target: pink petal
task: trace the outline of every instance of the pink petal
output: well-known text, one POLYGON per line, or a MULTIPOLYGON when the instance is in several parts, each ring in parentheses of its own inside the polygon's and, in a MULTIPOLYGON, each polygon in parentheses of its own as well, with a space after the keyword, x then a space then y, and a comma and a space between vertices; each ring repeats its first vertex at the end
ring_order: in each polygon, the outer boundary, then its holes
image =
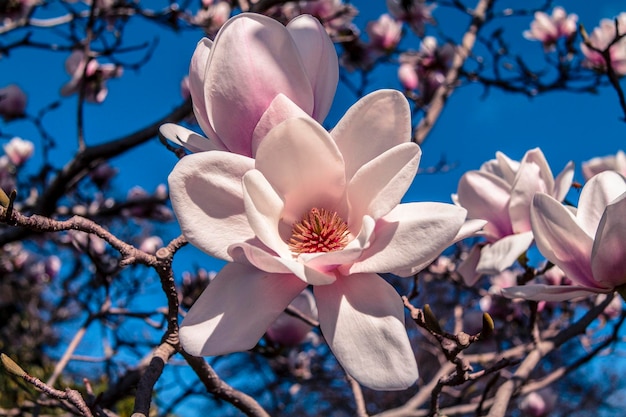
POLYGON ((404 276, 408 276, 422 269, 435 259, 445 249, 451 244, 465 220, 466 212, 463 208, 451 204, 437 203, 409 203, 399 205, 388 214, 377 222, 374 233, 375 239, 359 261, 350 267, 350 273, 365 272, 385 273, 390 272, 404 276))
POLYGON ((520 298, 537 301, 551 301, 556 302, 570 300, 579 297, 586 297, 603 291, 580 286, 565 286, 555 285, 533 284, 535 285, 516 286, 502 289, 501 292, 504 297, 511 298, 520 298))
MULTIPOLYGON (((289 119, 272 129, 259 146, 256 157, 256 167, 265 177, 285 202, 285 209, 283 213, 283 221, 290 225, 301 220, 303 215, 315 207, 336 211, 340 210, 337 206, 345 191, 345 181, 343 159, 332 139, 320 124, 309 118, 307 119, 289 119)), ((347 218, 344 213, 339 213, 342 218, 347 218)))
POLYGON ((599 286, 593 281, 590 259, 593 241, 580 227, 570 210, 547 194, 538 193, 534 196, 531 212, 532 229, 537 246, 542 255, 559 267, 565 272, 566 276, 576 284, 587 287, 595 288, 599 286))
POLYGON ((620 175, 614 171, 605 171, 591 178, 584 187, 580 195, 577 213, 577 218, 582 228, 589 236, 595 237, 598 225, 606 207, 609 204, 626 191, 626 180, 620 175))
POLYGON ((540 180, 545 184, 545 189, 538 191, 544 192, 551 193, 554 188, 554 178, 552 172, 548 163, 542 151, 538 148, 535 148, 526 152, 520 166, 520 170, 522 170, 525 164, 535 164, 539 169, 540 180))
POLYGON ((160 135, 170 141, 182 146, 193 153, 215 150, 226 150, 224 149, 220 149, 217 144, 185 127, 171 123, 167 123, 160 126, 159 131, 160 135))
POLYGON ((242 176, 253 167, 254 161, 241 155, 217 151, 212 151, 188 155, 181 159, 176 165, 168 177, 171 202, 183 233, 190 243, 209 254, 221 259, 233 261, 226 249, 231 245, 254 237, 254 233, 250 227, 245 213, 241 180, 242 176))
POLYGON ((277 256, 272 253, 258 241, 252 240, 251 241, 234 244, 229 248, 229 252, 234 260, 241 263, 250 263, 260 270, 272 273, 294 275, 307 284, 314 285, 326 285, 335 281, 337 276, 332 272, 326 272, 309 267, 290 256, 286 257, 277 256))
POLYGON ((300 15, 292 20, 286 27, 298 48, 308 78, 312 87, 315 101, 312 117, 320 122, 324 120, 330 109, 334 98, 339 76, 338 56, 333 43, 327 34, 325 29, 317 19, 309 15, 300 15))
POLYGON ((255 155, 261 140, 263 140, 270 130, 288 118, 305 118, 309 116, 288 98, 284 94, 279 94, 274 99, 266 111, 264 112, 254 130, 252 138, 252 155, 255 155))
POLYGON ((307 76, 302 64, 297 47, 287 29, 274 19, 258 14, 242 13, 227 21, 218 34, 211 50, 208 67, 204 81, 205 100, 210 123, 229 150, 248 156, 252 155, 251 140, 254 129, 261 117, 277 94, 283 93, 309 115, 313 112, 313 93, 307 76))
POLYGON ((314 290, 319 312, 319 319, 322 332, 331 349, 344 369, 360 383, 367 387, 378 390, 403 390, 414 384, 418 377, 417 364, 404 325, 404 312, 400 297, 394 289, 380 277, 374 274, 359 274, 348 276, 341 276, 332 285, 316 286, 314 290))
POLYGON ((512 234, 511 221, 509 214, 508 207, 511 190, 509 184, 500 178, 492 174, 479 171, 469 171, 462 176, 458 186, 457 199, 458 203, 468 211, 468 217, 475 219, 482 219, 490 222, 484 227, 485 234, 491 239, 496 240, 501 237, 512 234))
POLYGON ((476 267, 477 272, 481 274, 496 274, 513 265, 520 255, 527 251, 533 240, 533 235, 531 231, 507 236, 491 244, 487 244, 482 248, 481 253, 480 260, 476 267))
POLYGON ((457 242, 467 238, 480 236, 483 228, 487 223, 487 221, 479 219, 469 219, 464 222, 454 239, 454 242, 457 242))
POLYGON ((411 184, 416 173, 421 155, 421 151, 418 145, 410 142, 395 146, 367 163, 353 175, 348 186, 348 201, 350 205, 350 217, 347 224, 356 225, 364 215, 368 215, 376 220, 385 215, 398 205, 411 184))
POLYGON ((362 98, 350 108, 332 131, 331 134, 345 159, 347 179, 350 179, 358 169, 366 163, 399 144, 409 141, 411 137, 411 115, 407 100, 401 93, 395 90, 379 90, 362 98))
POLYGON ((607 206, 599 225, 591 256, 593 275, 596 281, 603 287, 614 288, 626 284, 626 192, 617 199, 607 206))
POLYGON ((262 272, 248 265, 230 263, 225 266, 204 291, 185 317, 180 329, 181 344, 185 351, 196 356, 213 356, 252 349, 272 323, 298 294, 306 288, 306 284, 292 275, 283 274, 279 275, 262 272))
POLYGON ((208 67, 209 57, 213 42, 207 38, 203 38, 198 43, 191 59, 189 70, 189 90, 191 95, 194 114, 198 123, 205 134, 216 142, 222 149, 227 149, 214 130, 209 121, 204 89, 206 72, 208 67))

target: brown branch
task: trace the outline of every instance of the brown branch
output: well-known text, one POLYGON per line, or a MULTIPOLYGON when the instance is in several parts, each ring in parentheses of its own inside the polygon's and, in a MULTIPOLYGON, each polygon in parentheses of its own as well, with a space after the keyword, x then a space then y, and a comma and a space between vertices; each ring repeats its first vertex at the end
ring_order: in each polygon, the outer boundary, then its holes
POLYGON ((495 0, 479 0, 479 1, 472 15, 472 20, 468 29, 462 39, 461 43, 456 49, 451 66, 446 75, 445 80, 441 86, 436 90, 430 103, 429 107, 424 116, 414 131, 413 140, 418 144, 422 144, 438 119, 448 99, 455 89, 458 82, 461 69, 471 52, 476 41, 478 31, 485 23, 487 13, 492 6, 495 0))
POLYGON ((235 389, 219 378, 219 377, 212 367, 202 358, 193 356, 183 351, 182 355, 201 380, 208 392, 223 400, 228 402, 249 416, 256 417, 269 417, 269 415, 255 399, 242 392, 235 389))

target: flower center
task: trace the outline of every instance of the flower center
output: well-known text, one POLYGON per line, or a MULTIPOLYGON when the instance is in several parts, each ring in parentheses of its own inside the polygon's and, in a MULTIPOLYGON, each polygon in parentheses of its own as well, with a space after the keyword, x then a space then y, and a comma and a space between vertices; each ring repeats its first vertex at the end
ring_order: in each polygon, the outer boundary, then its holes
POLYGON ((304 215, 301 221, 293 225, 292 234, 288 244, 294 254, 309 253, 329 252, 341 250, 347 245, 349 233, 348 226, 344 220, 335 212, 332 212, 325 209, 312 208, 308 213, 304 215))

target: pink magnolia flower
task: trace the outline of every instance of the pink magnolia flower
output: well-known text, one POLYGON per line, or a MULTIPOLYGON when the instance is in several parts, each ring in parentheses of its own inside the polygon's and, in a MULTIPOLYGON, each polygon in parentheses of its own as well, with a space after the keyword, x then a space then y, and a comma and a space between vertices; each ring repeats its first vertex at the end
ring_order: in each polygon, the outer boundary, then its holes
POLYGON ((188 313, 180 329, 181 344, 192 355, 218 355, 252 348, 270 325, 296 296, 312 284, 318 309, 321 332, 344 369, 362 384, 373 389, 403 389, 413 384, 418 376, 415 360, 404 325, 404 312, 400 296, 378 273, 388 272, 406 276, 425 267, 456 239, 476 231, 481 225, 464 225, 466 210, 453 205, 440 203, 399 203, 416 173, 421 152, 419 146, 408 141, 411 136, 410 110, 406 99, 399 91, 385 90, 370 94, 357 102, 330 133, 309 116, 288 119, 274 127, 260 143, 254 159, 239 154, 217 151, 195 153, 182 158, 169 176, 171 201, 183 233, 190 243, 213 256, 230 262, 217 275, 188 313))
POLYGON ((482 232, 488 243, 480 249, 477 245, 464 265, 460 268, 468 285, 472 285, 481 274, 497 273, 511 266, 519 256, 527 250, 533 241, 530 219, 530 208, 535 192, 544 192, 559 201, 564 199, 571 185, 574 173, 574 164, 570 161, 559 175, 555 179, 542 151, 536 148, 526 152, 521 162, 512 160, 501 152, 496 153, 496 159, 484 163, 479 170, 469 171, 460 178, 457 194, 452 197, 458 204, 468 210, 468 218, 488 220, 482 232), (475 271, 475 275, 470 272, 475 271))
POLYGON ((219 1, 215 2, 211 1, 203 1, 203 7, 199 9, 195 16, 193 17, 192 22, 197 25, 203 27, 208 36, 214 37, 219 30, 230 17, 232 10, 231 5, 226 1, 219 1))
POLYGON ((449 44, 439 45, 436 38, 428 36, 422 40, 419 52, 410 52, 402 53, 399 58, 401 64, 398 71, 398 76, 403 86, 408 90, 412 90, 419 89, 421 98, 424 103, 428 103, 431 99, 437 88, 445 82, 445 77, 451 64, 455 51, 453 46, 449 44), (412 70, 415 74, 410 74, 412 70))
MULTIPOLYGON (((312 326, 301 319, 302 318, 295 317, 283 312, 279 316, 270 326, 266 332, 268 338, 277 343, 284 346, 296 346, 303 342, 308 334, 312 330, 312 326)), ((317 321, 318 315, 317 308, 313 294, 309 290, 305 290, 293 299, 290 305, 298 310, 307 317, 317 321)))
POLYGON ((587 180, 601 172, 611 170, 618 172, 623 176, 626 176, 626 154, 620 149, 616 154, 603 157, 595 157, 588 161, 582 163, 581 167, 584 178, 587 180))
POLYGON ((558 398, 554 391, 549 388, 546 388, 539 391, 534 391, 524 396, 519 403, 519 408, 522 412, 524 416, 531 417, 545 417, 550 415, 556 406, 558 398))
MULTIPOLYGON (((626 32, 626 12, 622 12, 615 20, 611 19, 601 19, 600 26, 595 28, 589 38, 589 43, 599 51, 603 51, 609 48, 610 63, 612 68, 618 76, 626 75, 626 37, 622 37, 619 41, 613 43, 618 35, 616 28, 617 24, 620 36, 626 32)), ((581 43, 580 47, 586 59, 583 65, 601 72, 606 72, 607 68, 606 62, 601 53, 591 48, 584 43, 581 43)))
POLYGON ((112 64, 100 64, 94 59, 88 59, 82 50, 75 50, 67 59, 65 65, 67 73, 73 78, 61 88, 61 95, 68 96, 80 92, 81 88, 84 88, 85 100, 94 103, 102 103, 105 99, 108 93, 106 82, 108 79, 120 77, 123 71, 122 67, 112 64))
POLYGON ((319 20, 325 28, 328 34, 332 36, 339 35, 346 29, 350 28, 352 22, 358 11, 352 4, 346 3, 342 0, 316 0, 314 1, 306 0, 293 3, 286 3, 283 8, 285 12, 285 15, 293 17, 304 14, 308 14, 313 16, 319 20))
POLYGON ((34 144, 30 141, 17 137, 15 137, 3 146, 5 153, 13 165, 18 166, 22 165, 25 162, 31 157, 34 151, 34 144))
POLYGON ((397 46, 401 39, 402 33, 402 24, 394 19, 388 14, 382 14, 379 19, 368 23, 366 28, 369 38, 369 46, 377 50, 380 50, 384 52, 390 52, 397 46))
POLYGON ((533 21, 531 22, 530 29, 523 32, 523 36, 527 39, 532 40, 536 40, 542 42, 545 48, 552 48, 560 38, 571 38, 577 33, 577 24, 578 16, 575 14, 569 14, 561 7, 558 6, 553 9, 551 16, 541 11, 535 12, 533 21))
POLYGON ((285 119, 304 112, 320 122, 325 118, 331 106, 338 80, 337 54, 331 41, 318 21, 310 16, 300 16, 290 22, 287 27, 266 16, 248 13, 243 13, 230 19, 221 29, 213 42, 206 38, 200 41, 193 55, 190 67, 190 90, 196 119, 210 141, 183 127, 171 123, 161 126, 161 134, 168 139, 182 144, 193 152, 215 149, 226 150, 248 156, 254 156, 259 142, 271 127, 285 119), (283 95, 300 108, 273 106, 270 113, 268 109, 278 95, 283 95))
POLYGON ((27 100, 27 96, 20 87, 14 84, 10 84, 0 90, 0 117, 7 121, 23 116, 25 111, 27 100))
POLYGON ((425 25, 427 23, 433 23, 432 10, 437 6, 434 4, 426 4, 424 0, 414 0, 410 1, 396 0, 387 0, 386 4, 390 14, 398 20, 406 22, 416 34, 420 37, 424 35, 425 25))
POLYGON ((503 290, 503 295, 512 298, 516 297, 534 300, 560 301, 596 293, 608 293, 626 284, 626 242, 624 238, 626 231, 626 179, 613 171, 605 171, 595 176, 584 186, 580 196, 578 209, 574 211, 551 196, 543 193, 538 193, 533 199, 531 210, 532 229, 537 246, 542 255, 560 268, 571 282, 571 285, 545 285, 537 284, 514 287, 503 290))

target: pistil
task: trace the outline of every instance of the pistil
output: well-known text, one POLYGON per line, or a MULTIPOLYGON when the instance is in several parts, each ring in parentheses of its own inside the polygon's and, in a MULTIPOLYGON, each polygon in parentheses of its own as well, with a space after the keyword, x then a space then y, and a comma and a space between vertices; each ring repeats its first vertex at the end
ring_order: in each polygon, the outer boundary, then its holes
POLYGON ((342 249, 348 244, 349 231, 347 223, 335 212, 324 209, 312 208, 308 213, 304 215, 301 221, 293 225, 292 235, 288 243, 289 247, 294 254, 327 252, 337 251, 342 249))

